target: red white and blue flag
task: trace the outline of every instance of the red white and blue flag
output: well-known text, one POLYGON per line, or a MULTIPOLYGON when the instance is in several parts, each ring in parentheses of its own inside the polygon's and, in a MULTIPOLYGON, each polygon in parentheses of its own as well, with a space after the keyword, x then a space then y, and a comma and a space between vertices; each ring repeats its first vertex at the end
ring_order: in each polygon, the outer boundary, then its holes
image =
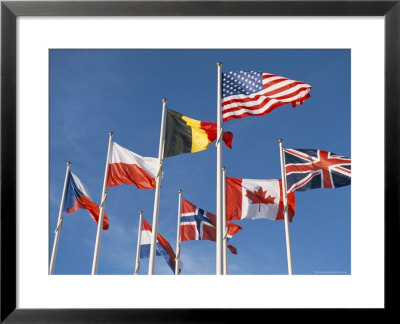
MULTIPOLYGON (((99 220, 99 215, 100 209, 98 205, 94 203, 90 196, 89 192, 85 186, 77 176, 70 171, 69 170, 67 189, 65 198, 64 209, 64 213, 73 213, 80 209, 87 209, 94 220, 97 224, 99 220)), ((109 221, 106 214, 104 212, 103 227, 104 230, 108 230, 109 226, 109 221)))
MULTIPOLYGON (((216 241, 216 215, 199 208, 188 201, 182 198, 181 222, 180 229, 180 242, 191 240, 205 240, 216 241)), ((227 234, 227 241, 228 240, 243 228, 238 225, 227 220, 227 225, 228 229, 227 234)), ((233 254, 237 254, 237 249, 229 244, 227 246, 233 254)))
POLYGON ((312 87, 304 82, 296 81, 272 74, 268 73, 249 71, 242 71, 234 72, 233 71, 226 73, 222 73, 222 112, 223 122, 248 116, 262 116, 283 105, 291 103, 294 108, 297 104, 301 104, 310 97, 309 92, 312 87))
MULTIPOLYGON (((158 256, 162 255, 173 272, 175 274, 176 255, 169 243, 164 237, 157 233, 156 254, 158 256)), ((149 258, 150 254, 151 243, 152 235, 152 227, 144 218, 142 221, 142 231, 140 241, 140 258, 149 258)), ((179 260, 179 273, 183 267, 183 263, 179 260)))
POLYGON ((319 188, 336 188, 349 185, 351 184, 351 159, 328 151, 309 149, 284 149, 285 163, 285 169, 287 180, 287 192, 300 191, 304 191, 319 188))

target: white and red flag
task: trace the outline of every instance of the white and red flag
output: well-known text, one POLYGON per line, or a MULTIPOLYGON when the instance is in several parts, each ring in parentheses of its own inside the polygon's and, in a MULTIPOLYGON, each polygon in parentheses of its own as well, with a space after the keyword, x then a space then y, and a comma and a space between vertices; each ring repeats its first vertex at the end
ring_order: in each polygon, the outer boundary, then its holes
MULTIPOLYGON (((270 180, 260 179, 248 179, 234 178, 226 177, 226 199, 227 203, 226 210, 227 220, 240 220, 246 218, 255 219, 284 220, 284 209, 282 189, 282 181, 277 179, 270 180)), ((289 221, 292 221, 295 211, 295 198, 293 193, 288 193, 288 209, 289 221)))
POLYGON ((114 142, 112 144, 112 153, 108 172, 107 187, 117 186, 123 183, 129 185, 136 185, 138 189, 154 189, 156 185, 155 177, 156 179, 159 169, 159 162, 157 158, 149 157, 143 157, 125 148, 114 142))

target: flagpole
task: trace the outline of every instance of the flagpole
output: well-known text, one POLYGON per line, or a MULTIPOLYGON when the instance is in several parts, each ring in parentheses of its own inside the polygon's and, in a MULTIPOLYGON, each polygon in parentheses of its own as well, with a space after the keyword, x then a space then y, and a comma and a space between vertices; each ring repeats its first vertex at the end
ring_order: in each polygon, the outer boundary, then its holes
POLYGON ((160 132, 159 151, 158 155, 159 163, 159 171, 156 180, 156 185, 155 194, 153 215, 152 230, 152 238, 150 250, 149 265, 148 274, 151 275, 154 273, 154 267, 156 251, 156 247, 158 226, 159 207, 160 193, 160 188, 163 169, 162 171, 164 144, 165 120, 165 114, 167 99, 164 98, 162 101, 163 105, 162 110, 161 127, 160 132))
POLYGON ((221 184, 222 180, 222 148, 221 141, 223 129, 222 128, 221 98, 221 71, 222 63, 218 61, 217 66, 217 126, 218 136, 216 144, 217 148, 217 171, 216 188, 217 194, 216 201, 217 199, 216 214, 216 274, 220 276, 223 272, 222 252, 223 248, 222 237, 223 237, 222 230, 222 194, 221 190, 222 188, 221 184))
POLYGON ((137 275, 139 271, 140 265, 140 247, 141 241, 142 225, 143 211, 140 211, 139 213, 139 217, 138 236, 137 244, 136 257, 136 261, 135 266, 134 275, 137 275))
POLYGON ((97 274, 98 265, 99 253, 101 238, 103 223, 104 215, 104 211, 107 194, 107 186, 106 188, 108 172, 111 149, 112 140, 114 133, 110 131, 109 138, 107 156, 104 176, 102 193, 101 198, 98 223, 97 230, 95 246, 91 274, 93 275, 97 274))
POLYGON ((226 275, 227 273, 227 232, 226 211, 226 169, 224 166, 222 169, 223 173, 222 190, 223 195, 222 202, 222 218, 223 238, 223 274, 226 275))
POLYGON ((289 224, 288 208, 287 193, 287 182, 285 168, 285 160, 283 148, 283 139, 279 139, 280 153, 281 168, 282 186, 283 195, 284 211, 284 222, 285 226, 286 244, 287 253, 288 271, 289 275, 293 274, 292 266, 291 247, 290 241, 289 224))
POLYGON ((71 162, 67 162, 67 165, 65 177, 62 194, 59 211, 57 223, 55 231, 55 237, 54 239, 52 252, 50 264, 49 269, 49 274, 53 274, 54 270, 55 263, 57 251, 58 249, 59 237, 62 226, 63 218, 63 213, 65 201, 68 182, 69 174, 70 170, 71 162))
POLYGON ((179 275, 179 270, 180 250, 180 234, 181 218, 182 198, 182 190, 179 190, 178 203, 178 212, 177 231, 176 250, 175 271, 175 275, 179 275))

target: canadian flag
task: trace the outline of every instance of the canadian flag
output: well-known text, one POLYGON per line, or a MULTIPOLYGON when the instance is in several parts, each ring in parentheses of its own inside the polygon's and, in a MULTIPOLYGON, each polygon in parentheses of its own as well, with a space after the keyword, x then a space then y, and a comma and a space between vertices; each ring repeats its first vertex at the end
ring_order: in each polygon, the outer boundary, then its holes
MULTIPOLYGON (((282 189, 282 183, 280 179, 267 180, 263 179, 251 179, 231 178, 227 177, 226 186, 226 200, 227 204, 226 208, 227 220, 240 220, 245 218, 256 219, 263 218, 273 220, 284 220, 284 209, 282 189)), ((295 212, 295 197, 293 192, 288 194, 288 209, 289 221, 291 222, 295 212)))

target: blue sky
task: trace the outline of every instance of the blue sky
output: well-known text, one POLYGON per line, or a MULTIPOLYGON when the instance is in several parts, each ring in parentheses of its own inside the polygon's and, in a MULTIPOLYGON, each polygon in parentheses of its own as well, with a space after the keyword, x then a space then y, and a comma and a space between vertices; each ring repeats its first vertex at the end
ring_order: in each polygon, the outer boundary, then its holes
MULTIPOLYGON (((311 96, 304 104, 293 109, 290 105, 283 106, 263 117, 247 117, 226 122, 223 128, 234 133, 232 150, 223 145, 223 163, 230 177, 257 179, 278 179, 281 175, 278 139, 284 138, 284 147, 320 149, 330 151, 351 158, 350 50, 49 50, 50 79, 50 123, 49 154, 50 158, 49 221, 49 256, 52 248, 67 161, 72 161, 71 169, 88 188, 94 201, 99 204, 105 167, 109 131, 114 131, 114 142, 142 156, 157 157, 161 119, 162 99, 167 97, 168 107, 193 119, 216 122, 217 62, 223 62, 222 71, 251 70, 272 73, 312 85, 311 96)), ((296 193, 296 213, 290 228, 293 274, 351 274, 351 227, 350 202, 351 186, 334 189, 318 189, 296 193)), ((158 229, 175 250, 177 220, 178 190, 182 189, 184 198, 201 208, 216 213, 216 147, 212 144, 206 151, 164 158, 164 176, 162 183, 158 229)), ((109 189, 106 209, 110 222, 110 229, 102 234, 98 274, 133 274, 135 262, 139 211, 143 209, 145 218, 151 225, 155 190, 139 190, 134 186, 121 185, 109 189)), ((244 228, 229 242, 238 249, 238 255, 228 254, 228 274, 287 274, 284 221, 246 220, 236 222, 244 228)), ((54 274, 90 274, 92 263, 97 226, 85 209, 64 216, 54 274)), ((215 274, 215 241, 185 241, 181 245, 182 274, 215 274)), ((155 274, 173 275, 163 257, 156 257, 155 274)), ((139 274, 148 274, 148 260, 142 260, 139 274)))

